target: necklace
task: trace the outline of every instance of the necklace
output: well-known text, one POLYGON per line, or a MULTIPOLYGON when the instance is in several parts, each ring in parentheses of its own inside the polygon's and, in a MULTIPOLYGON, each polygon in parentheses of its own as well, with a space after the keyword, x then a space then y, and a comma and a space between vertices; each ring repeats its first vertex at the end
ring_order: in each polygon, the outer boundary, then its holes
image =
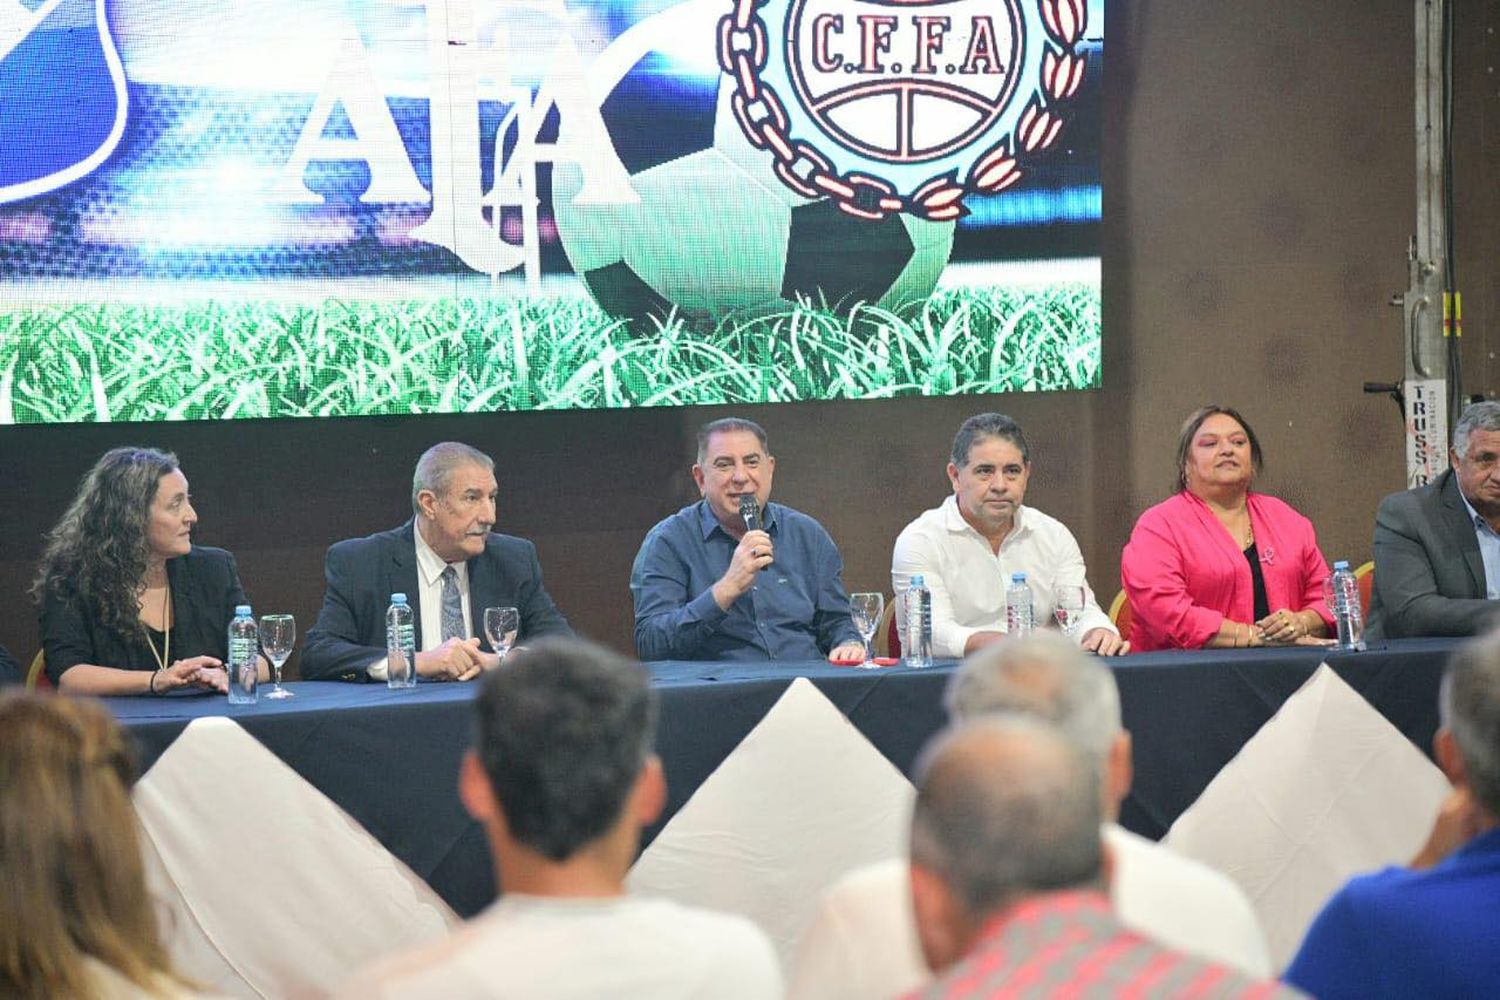
POLYGON ((171 598, 170 582, 168 581, 164 590, 162 622, 163 646, 159 653, 152 638, 148 626, 146 636, 148 644, 160 670, 165 670, 170 662, 171 598))
POLYGON ((1242 551, 1248 548, 1255 543, 1255 534, 1248 507, 1242 509, 1244 521, 1243 531, 1237 531, 1233 522, 1239 519, 1236 515, 1228 512, 1221 514, 1215 511, 1215 515, 1232 539, 1238 538, 1241 542, 1242 551))

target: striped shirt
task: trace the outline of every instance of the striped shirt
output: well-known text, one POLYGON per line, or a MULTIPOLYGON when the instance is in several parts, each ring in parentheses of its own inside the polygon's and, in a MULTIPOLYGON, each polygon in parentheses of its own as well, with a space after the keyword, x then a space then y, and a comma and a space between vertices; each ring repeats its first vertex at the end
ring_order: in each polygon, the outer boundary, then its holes
POLYGON ((1005 910, 985 924, 970 951, 927 987, 910 995, 915 1000, 991 1000, 995 998, 1183 998, 1289 998, 1301 995, 1274 981, 1253 981, 1232 970, 1167 949, 1122 926, 1113 915, 1107 897, 1090 889, 1040 894, 1005 910))

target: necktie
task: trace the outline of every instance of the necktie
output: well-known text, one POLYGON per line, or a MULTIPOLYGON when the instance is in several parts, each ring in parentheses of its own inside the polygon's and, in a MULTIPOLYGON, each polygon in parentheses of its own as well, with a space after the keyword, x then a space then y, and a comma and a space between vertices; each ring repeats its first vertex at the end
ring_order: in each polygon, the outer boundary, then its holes
POLYGON ((451 638, 465 639, 467 631, 464 624, 461 597, 458 588, 455 569, 451 565, 444 568, 442 575, 441 616, 442 639, 445 641, 451 638))

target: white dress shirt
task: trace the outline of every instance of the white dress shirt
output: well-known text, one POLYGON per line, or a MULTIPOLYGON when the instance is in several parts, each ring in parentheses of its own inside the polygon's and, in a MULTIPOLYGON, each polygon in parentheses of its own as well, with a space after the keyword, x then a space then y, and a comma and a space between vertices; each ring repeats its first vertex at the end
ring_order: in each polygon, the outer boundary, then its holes
MULTIPOLYGON (((939 507, 925 512, 900 532, 893 551, 892 582, 897 601, 904 595, 912 574, 922 573, 932 596, 933 656, 962 658, 968 638, 980 631, 1005 631, 1006 591, 1014 572, 1025 572, 1032 594, 1035 619, 1039 626, 1053 621, 1057 587, 1070 584, 1084 587, 1084 606, 1075 635, 1080 638, 1097 627, 1117 631, 1098 604, 1086 578, 1086 568, 1079 546, 1069 530, 1059 521, 1031 507, 1019 507, 1014 514, 1014 526, 995 553, 988 540, 964 519, 952 494, 939 507)), ((905 643, 905 617, 897 613, 898 629, 905 643)))
MULTIPOLYGON (((436 650, 442 643, 442 573, 448 565, 426 542, 419 528, 414 530, 419 592, 416 596, 422 624, 421 634, 418 638, 418 651, 436 650)), ((456 580, 462 603, 464 631, 462 638, 470 638, 472 617, 467 572, 467 562, 451 563, 456 572, 456 580)))

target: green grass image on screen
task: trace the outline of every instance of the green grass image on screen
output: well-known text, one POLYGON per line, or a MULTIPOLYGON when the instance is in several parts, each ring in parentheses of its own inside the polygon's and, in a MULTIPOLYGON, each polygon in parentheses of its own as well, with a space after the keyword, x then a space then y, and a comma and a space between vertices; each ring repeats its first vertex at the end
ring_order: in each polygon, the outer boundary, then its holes
POLYGON ((695 331, 676 321, 643 331, 611 319, 585 298, 461 298, 307 304, 238 302, 167 306, 103 304, 41 305, 0 310, 0 424, 380 415, 858 399, 1090 388, 1100 385, 1100 299, 1096 284, 1068 283, 1039 287, 954 287, 895 313, 861 306, 848 317, 803 305, 778 315, 722 322, 712 331, 695 331))

